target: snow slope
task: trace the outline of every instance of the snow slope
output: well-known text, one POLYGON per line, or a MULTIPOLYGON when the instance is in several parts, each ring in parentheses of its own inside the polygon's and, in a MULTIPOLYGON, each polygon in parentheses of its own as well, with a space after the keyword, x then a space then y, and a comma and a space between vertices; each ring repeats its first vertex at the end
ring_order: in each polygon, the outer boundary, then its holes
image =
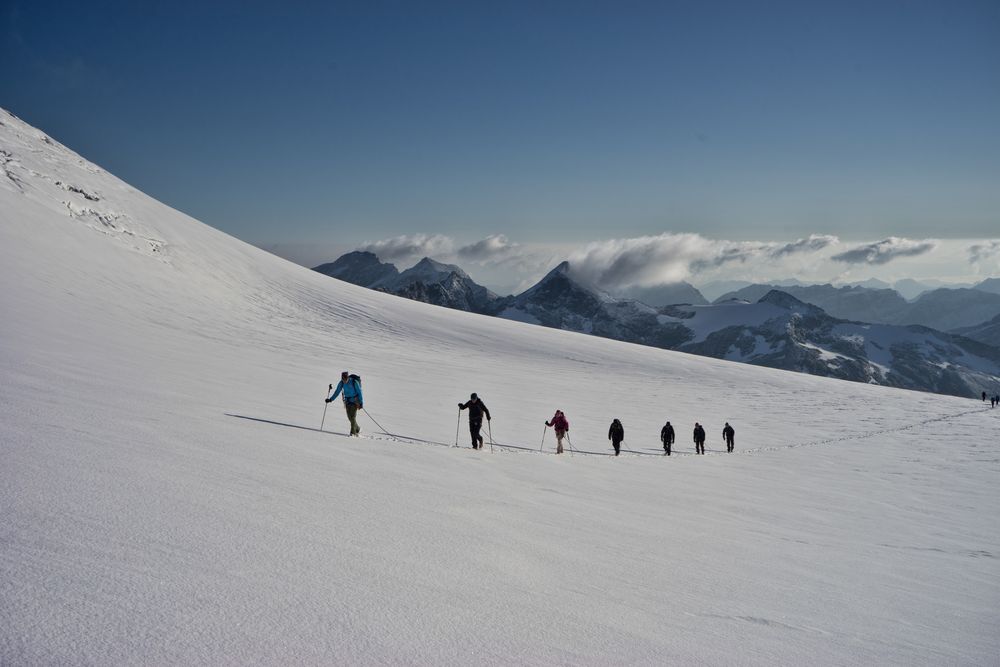
POLYGON ((1000 522, 997 518, 1000 412, 973 401, 850 383, 714 360, 433 307, 332 280, 241 243, 145 196, 22 122, 0 112, 0 626, 0 664, 796 664, 990 664, 1000 655, 1000 522), (534 450, 555 407, 566 411, 577 449, 607 452, 607 423, 619 416, 632 451, 656 451, 659 428, 667 417, 678 427, 678 456, 554 456, 516 449, 476 452, 454 447, 455 404, 477 390, 493 412, 493 438, 534 450), (345 367, 363 375, 367 410, 397 439, 380 433, 366 416, 361 440, 344 437, 344 414, 333 404, 319 433, 325 388, 345 367), (709 430, 709 456, 693 457, 688 435, 696 419, 709 430), (736 427, 737 454, 719 454, 724 420, 736 427))

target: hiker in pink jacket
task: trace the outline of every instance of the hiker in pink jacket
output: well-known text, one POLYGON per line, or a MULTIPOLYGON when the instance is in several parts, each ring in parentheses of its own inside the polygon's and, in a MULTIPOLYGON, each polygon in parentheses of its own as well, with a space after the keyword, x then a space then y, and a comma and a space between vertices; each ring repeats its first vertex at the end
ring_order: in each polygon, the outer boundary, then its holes
POLYGON ((551 421, 546 421, 545 425, 554 428, 557 440, 557 454, 563 453, 563 448, 562 441, 569 429, 569 423, 561 409, 556 411, 551 421))

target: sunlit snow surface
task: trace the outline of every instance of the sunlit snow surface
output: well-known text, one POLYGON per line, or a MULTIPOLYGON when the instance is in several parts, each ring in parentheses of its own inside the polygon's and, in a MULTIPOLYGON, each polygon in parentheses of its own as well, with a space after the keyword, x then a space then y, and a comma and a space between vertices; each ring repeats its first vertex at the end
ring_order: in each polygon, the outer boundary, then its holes
POLYGON ((4 664, 829 664, 997 664, 1000 649, 1000 412, 980 402, 837 381, 675 353, 438 308, 354 287, 272 257, 159 204, 6 114, 0 113, 0 661, 4 664), (456 405, 477 390, 493 413, 492 434, 497 442, 536 449, 556 407, 567 412, 576 449, 607 453, 607 425, 617 416, 626 427, 626 448, 648 454, 556 456, 515 449, 473 452, 463 419, 455 449, 456 405), (348 439, 342 408, 331 405, 321 434, 325 390, 346 368, 363 376, 367 409, 396 439, 362 416, 363 439, 348 439), (659 428, 669 418, 678 429, 677 456, 656 456, 659 428), (697 419, 709 432, 709 456, 692 456, 691 429, 697 419), (737 453, 721 454, 723 421, 736 427, 737 453))

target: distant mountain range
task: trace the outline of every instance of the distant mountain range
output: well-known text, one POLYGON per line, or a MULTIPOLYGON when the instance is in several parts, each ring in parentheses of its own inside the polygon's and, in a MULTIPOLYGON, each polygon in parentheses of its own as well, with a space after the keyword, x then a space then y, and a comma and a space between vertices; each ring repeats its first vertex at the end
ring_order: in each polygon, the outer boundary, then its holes
MULTIPOLYGON (((918 324, 941 330, 949 330, 981 324, 1000 314, 1000 292, 989 291, 995 285, 1000 290, 1000 281, 987 280, 972 288, 940 288, 924 292, 915 301, 907 302, 897 291, 890 289, 874 289, 858 286, 835 287, 829 284, 819 285, 779 287, 767 284, 755 284, 720 296, 714 303, 719 303, 734 299, 754 302, 773 289, 780 289, 807 303, 819 306, 834 317, 877 323, 905 325, 918 324)), ((992 343, 1000 345, 1000 338, 992 343)))
POLYGON ((990 311, 1000 296, 981 290, 934 290, 911 304, 893 290, 850 287, 787 285, 777 289, 763 285, 749 285, 710 304, 687 282, 646 293, 637 290, 613 296, 575 278, 568 262, 563 262, 532 287, 518 295, 500 296, 475 283, 461 268, 426 258, 403 273, 368 251, 347 254, 314 270, 342 280, 431 304, 641 344, 753 364, 857 381, 963 396, 1000 390, 1000 350, 996 345, 1000 320, 989 322, 975 318, 990 311), (960 332, 946 333, 928 327, 866 320, 892 318, 975 320, 975 324, 960 332), (657 304, 624 295, 644 295, 657 304))
POLYGON ((441 263, 426 257, 409 269, 400 273, 394 265, 381 262, 374 253, 361 251, 344 254, 334 262, 314 267, 314 271, 358 285, 390 293, 423 302, 465 311, 494 315, 502 309, 506 301, 483 286, 477 284, 460 267, 441 263))
POLYGON ((990 345, 997 346, 997 341, 1000 341, 1000 314, 991 320, 974 326, 957 328, 951 332, 990 345))

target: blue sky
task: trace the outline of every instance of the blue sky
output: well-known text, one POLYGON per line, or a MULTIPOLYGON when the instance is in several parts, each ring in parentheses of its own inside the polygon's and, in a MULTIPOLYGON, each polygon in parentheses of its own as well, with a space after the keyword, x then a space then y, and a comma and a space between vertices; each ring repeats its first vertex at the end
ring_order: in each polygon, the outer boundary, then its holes
POLYGON ((996 236, 1000 214, 1000 2, 747 2, 311 3, 60 2, 12 0, 3 4, 0 58, 1 105, 153 196, 229 233, 309 263, 325 254, 400 235, 445 235, 460 245, 498 234, 527 248, 694 231, 710 239, 787 242, 819 233, 861 243, 888 238, 982 239, 996 236), (294 257, 297 249, 308 248, 316 257, 294 257))

